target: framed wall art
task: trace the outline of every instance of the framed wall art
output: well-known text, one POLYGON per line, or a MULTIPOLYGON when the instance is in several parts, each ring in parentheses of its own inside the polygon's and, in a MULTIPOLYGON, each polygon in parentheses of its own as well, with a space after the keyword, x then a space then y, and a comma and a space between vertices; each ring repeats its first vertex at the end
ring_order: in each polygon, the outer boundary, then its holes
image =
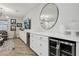
POLYGON ((10 29, 11 27, 11 31, 16 31, 16 26, 11 25, 10 29))
POLYGON ((16 19, 11 19, 11 24, 16 24, 16 19))
POLYGON ((17 23, 17 27, 22 27, 22 23, 17 23))

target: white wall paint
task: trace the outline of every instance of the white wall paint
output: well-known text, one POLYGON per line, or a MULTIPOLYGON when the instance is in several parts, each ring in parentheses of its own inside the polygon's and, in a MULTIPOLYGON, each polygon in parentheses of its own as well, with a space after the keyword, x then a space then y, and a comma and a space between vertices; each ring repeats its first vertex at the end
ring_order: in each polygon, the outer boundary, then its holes
MULTIPOLYGON (((21 17, 17 17, 16 20, 17 23, 22 23, 23 26, 23 18, 21 17)), ((16 27, 17 31, 16 29, 16 34, 18 38, 19 36, 19 31, 20 27, 16 27)), ((16 24, 16 26, 17 26, 17 25, 16 24)))
POLYGON ((70 23, 71 20, 78 20, 79 19, 79 4, 71 4, 72 3, 68 4, 68 3, 64 3, 62 4, 62 3, 56 3, 57 6, 58 6, 58 9, 59 9, 59 18, 58 18, 58 21, 54 28, 52 28, 51 30, 45 30, 43 28, 42 29, 39 22, 39 15, 40 15, 41 8, 46 4, 42 4, 36 8, 32 10, 26 16, 27 16, 31 18, 31 22, 32 22, 32 29, 33 31, 37 31, 38 32, 62 33, 65 30, 63 29, 62 28, 60 29, 61 26, 63 26, 62 24, 64 24, 65 27, 65 24, 72 24, 70 23), (61 30, 62 29, 62 30, 61 30), (61 31, 60 30, 61 30, 61 31), (63 30, 63 31, 62 30, 63 30))
MULTIPOLYGON (((1 18, 0 16, 0 20, 7 20, 8 22, 8 31, 7 29, 8 33, 8 38, 13 38, 14 36, 14 31, 11 31, 10 28, 11 23, 10 25, 10 19, 16 19, 16 23, 22 23, 23 22, 23 18, 22 17, 18 17, 10 15, 8 19, 5 18, 7 17, 2 16, 1 18)), ((16 27, 17 31, 16 29, 16 35, 18 36, 19 35, 18 30, 19 32, 19 27, 16 27)))

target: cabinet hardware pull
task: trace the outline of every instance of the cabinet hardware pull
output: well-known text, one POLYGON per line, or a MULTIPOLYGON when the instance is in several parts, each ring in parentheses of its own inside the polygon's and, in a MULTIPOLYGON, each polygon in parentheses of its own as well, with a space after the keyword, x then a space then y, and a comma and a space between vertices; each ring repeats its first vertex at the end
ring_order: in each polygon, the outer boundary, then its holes
POLYGON ((59 45, 57 45, 56 49, 59 49, 59 45))

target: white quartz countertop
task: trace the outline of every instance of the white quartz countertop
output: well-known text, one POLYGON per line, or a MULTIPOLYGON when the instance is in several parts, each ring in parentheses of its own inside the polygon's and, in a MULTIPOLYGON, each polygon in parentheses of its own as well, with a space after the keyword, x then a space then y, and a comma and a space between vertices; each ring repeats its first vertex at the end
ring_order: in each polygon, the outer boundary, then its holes
POLYGON ((62 34, 58 33, 50 33, 42 32, 38 32, 27 30, 24 32, 35 34, 45 36, 49 37, 53 37, 62 39, 74 41, 79 42, 79 37, 74 37, 62 34))

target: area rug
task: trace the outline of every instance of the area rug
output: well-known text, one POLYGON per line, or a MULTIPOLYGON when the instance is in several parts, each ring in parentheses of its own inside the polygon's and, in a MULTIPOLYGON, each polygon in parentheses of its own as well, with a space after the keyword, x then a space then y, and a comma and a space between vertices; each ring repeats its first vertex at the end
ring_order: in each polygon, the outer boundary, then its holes
POLYGON ((5 41, 4 42, 2 46, 0 46, 0 51, 12 51, 14 48, 14 40, 10 39, 5 41))

